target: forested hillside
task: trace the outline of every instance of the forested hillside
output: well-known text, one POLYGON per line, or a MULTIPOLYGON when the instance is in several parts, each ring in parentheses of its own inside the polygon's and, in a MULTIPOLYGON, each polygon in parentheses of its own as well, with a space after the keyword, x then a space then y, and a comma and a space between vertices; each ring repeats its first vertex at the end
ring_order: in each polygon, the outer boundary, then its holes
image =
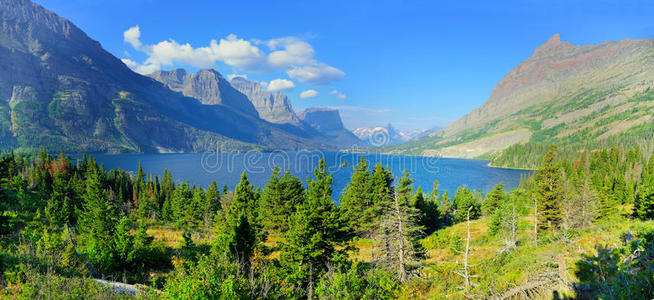
POLYGON ((560 40, 558 33, 534 50, 533 55, 511 70, 495 87, 486 102, 442 130, 395 147, 387 147, 380 149, 387 153, 433 156, 494 159, 493 165, 508 167, 534 168, 551 143, 561 145, 564 153, 577 153, 582 150, 607 148, 617 145, 625 147, 651 147, 654 136, 653 118, 654 106, 654 39, 609 41, 600 44, 579 46, 560 40))
POLYGON ((72 162, 62 154, 55 158, 43 151, 33 157, 4 152, 0 161, 1 255, 3 297, 34 298, 118 298, 122 297, 186 299, 225 298, 311 298, 334 299, 390 298, 521 298, 556 294, 582 298, 643 298, 654 294, 653 269, 650 257, 654 254, 654 223, 648 220, 654 216, 654 156, 638 148, 615 148, 577 154, 574 159, 562 159, 555 147, 548 149, 534 178, 525 178, 518 189, 506 193, 501 183, 486 195, 461 187, 456 191, 440 191, 437 180, 429 193, 414 185, 408 172, 397 178, 381 165, 371 166, 363 159, 356 166, 338 207, 332 200, 331 177, 323 161, 306 183, 277 168, 264 188, 255 190, 244 173, 239 184, 233 190, 213 183, 205 189, 186 182, 177 183, 168 171, 161 178, 139 169, 134 175, 120 170, 106 170, 88 157, 72 162))

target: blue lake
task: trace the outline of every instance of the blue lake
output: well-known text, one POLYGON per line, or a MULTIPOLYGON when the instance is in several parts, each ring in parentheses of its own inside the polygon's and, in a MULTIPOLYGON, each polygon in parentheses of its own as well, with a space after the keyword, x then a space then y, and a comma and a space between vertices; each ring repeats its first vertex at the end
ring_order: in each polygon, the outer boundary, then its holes
POLYGON ((487 161, 477 160, 420 157, 373 154, 359 154, 311 151, 294 152, 251 153, 233 154, 200 153, 186 154, 140 154, 94 155, 98 162, 104 165, 105 169, 121 169, 132 172, 137 171, 139 160, 146 173, 162 175, 166 169, 171 171, 174 179, 179 182, 186 181, 206 187, 215 179, 220 188, 226 183, 231 190, 238 183, 242 172, 246 171, 251 182, 257 187, 263 187, 276 164, 283 170, 289 169, 292 174, 304 180, 313 176, 313 170, 318 164, 319 158, 324 158, 333 177, 333 198, 338 199, 350 178, 355 164, 363 157, 367 159, 371 168, 380 161, 384 166, 388 166, 397 179, 406 168, 414 180, 414 187, 422 186, 424 192, 431 192, 434 180, 439 179, 441 192, 448 190, 451 196, 460 185, 486 193, 497 183, 503 182, 508 190, 518 186, 521 176, 531 175, 531 171, 487 167, 487 161))

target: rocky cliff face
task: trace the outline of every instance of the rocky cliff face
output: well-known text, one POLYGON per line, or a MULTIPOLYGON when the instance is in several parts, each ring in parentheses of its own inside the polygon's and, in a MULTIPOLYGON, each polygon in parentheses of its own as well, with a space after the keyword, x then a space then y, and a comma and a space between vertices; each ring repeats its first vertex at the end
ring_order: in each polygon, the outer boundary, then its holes
POLYGON ((0 7, 0 147, 18 146, 29 148, 44 146, 51 150, 102 152, 128 152, 197 151, 214 150, 219 146, 226 150, 258 147, 290 149, 323 147, 324 144, 308 140, 275 127, 256 117, 254 113, 248 114, 227 105, 204 105, 197 100, 186 97, 165 87, 161 83, 135 73, 70 22, 43 8, 26 0, 2 0, 0 7))
POLYGON ((235 77, 230 82, 235 89, 247 96, 256 109, 262 119, 278 124, 288 124, 299 125, 300 121, 293 109, 288 98, 284 93, 278 92, 268 92, 257 82, 250 81, 242 77, 235 77))
POLYGON ((210 69, 203 69, 193 74, 183 69, 177 69, 170 71, 158 71, 149 75, 148 76, 162 83, 172 90, 180 92, 185 96, 197 99, 203 104, 212 105, 221 104, 235 109, 247 114, 254 116, 259 116, 254 106, 245 95, 233 88, 231 84, 217 71, 210 69))
POLYGON ((364 146, 366 143, 360 140, 350 131, 344 127, 338 110, 327 108, 309 108, 300 112, 298 116, 303 123, 307 124, 324 135, 327 138, 337 142, 340 148, 344 148, 354 146, 364 146))
POLYGON ((431 155, 437 154, 454 157, 475 157, 492 155, 516 143, 538 142, 568 144, 583 141, 598 141, 623 135, 643 124, 651 122, 652 108, 654 100, 650 92, 654 89, 654 40, 623 40, 616 42, 607 42, 595 45, 575 46, 568 42, 562 42, 557 34, 535 50, 532 56, 515 68, 497 84, 486 102, 446 128, 427 137, 415 140, 389 151, 404 153, 431 155))

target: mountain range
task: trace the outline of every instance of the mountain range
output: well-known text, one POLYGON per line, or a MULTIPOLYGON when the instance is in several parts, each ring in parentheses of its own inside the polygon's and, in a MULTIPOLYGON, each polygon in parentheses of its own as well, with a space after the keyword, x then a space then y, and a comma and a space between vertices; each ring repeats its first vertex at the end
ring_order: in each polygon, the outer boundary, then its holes
POLYGON ((486 102, 449 126, 439 131, 398 146, 383 148, 384 152, 416 155, 467 158, 483 158, 503 161, 502 166, 518 166, 517 162, 507 156, 506 149, 512 147, 511 155, 520 155, 540 145, 558 144, 572 150, 602 146, 651 143, 654 139, 654 39, 610 41, 595 45, 577 46, 564 41, 556 34, 534 51, 533 55, 516 67, 497 84, 486 102))
POLYGON ((252 149, 317 149, 334 150, 361 142, 349 132, 323 132, 299 119, 284 96, 279 94, 270 95, 256 87, 230 83, 215 70, 201 70, 194 74, 181 70, 157 72, 148 77, 135 73, 69 21, 27 0, 2 0, 0 4, 0 91, 0 107, 0 148, 17 147, 32 149, 42 146, 52 150, 102 152, 182 152, 215 150, 219 148, 228 151, 252 149))
POLYGON ((373 126, 356 128, 353 132, 357 137, 363 141, 367 141, 369 144, 377 146, 386 145, 395 145, 404 143, 415 138, 421 137, 437 131, 441 129, 440 127, 436 127, 425 129, 401 130, 395 128, 390 123, 385 126, 373 126))

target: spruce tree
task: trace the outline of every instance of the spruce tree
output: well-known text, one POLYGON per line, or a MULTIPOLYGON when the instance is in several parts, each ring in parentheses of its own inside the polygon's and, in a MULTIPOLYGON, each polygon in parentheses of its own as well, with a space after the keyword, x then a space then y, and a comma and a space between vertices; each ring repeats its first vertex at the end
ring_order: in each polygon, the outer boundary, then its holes
POLYGON ((654 218, 654 155, 653 153, 648 162, 645 166, 642 173, 639 186, 638 185, 634 211, 636 216, 641 219, 646 220, 654 218))
POLYGON ((69 201, 68 192, 68 184, 62 171, 55 174, 52 186, 52 192, 45 209, 46 216, 51 223, 56 226, 61 226, 65 224, 70 224, 72 217, 72 208, 69 201))
POLYGON ((343 258, 347 248, 343 248, 347 238, 338 210, 331 198, 332 175, 327 173, 325 161, 321 159, 318 168, 314 171, 315 179, 308 179, 308 186, 306 194, 306 202, 300 204, 296 211, 290 219, 290 226, 288 231, 283 234, 284 240, 280 262, 286 273, 288 281, 294 284, 298 293, 295 297, 313 299, 315 285, 327 270, 328 266, 343 258))
POLYGON ((396 274, 399 281, 403 283, 407 281, 420 258, 422 253, 420 245, 418 241, 422 233, 422 228, 419 224, 419 211, 411 205, 412 192, 412 180, 409 176, 407 171, 405 170, 402 177, 399 179, 395 194, 388 205, 384 207, 376 231, 376 238, 381 245, 377 261, 385 267, 396 274))
POLYGON ((204 226, 209 227, 213 221, 216 215, 221 208, 220 199, 220 193, 218 190, 216 182, 214 180, 207 189, 205 195, 205 199, 203 207, 203 212, 204 226))
POLYGON ((117 215, 117 210, 113 203, 109 198, 101 182, 99 171, 90 171, 87 180, 87 186, 84 198, 83 210, 79 222, 79 230, 86 246, 86 250, 93 267, 102 271, 107 271, 116 266, 114 251, 113 237, 116 229, 117 215))
POLYGON ((553 144, 550 149, 544 157, 542 161, 541 166, 537 171, 535 176, 536 192, 536 199, 538 203, 538 226, 539 230, 545 230, 559 228, 562 218, 561 202, 562 192, 562 172, 560 164, 556 161, 557 153, 557 147, 553 144))
POLYGON ((496 185, 493 188, 486 196, 482 204, 482 211, 483 215, 488 216, 492 215, 496 209, 500 206, 502 202, 506 200, 506 195, 504 191, 504 184, 500 182, 496 185))
POLYGON ((364 232, 369 229, 374 225, 374 219, 376 216, 372 193, 372 185, 371 174, 368 168, 368 164, 365 158, 362 156, 360 162, 356 165, 347 186, 340 199, 340 208, 342 211, 344 219, 351 231, 356 232, 364 232))

